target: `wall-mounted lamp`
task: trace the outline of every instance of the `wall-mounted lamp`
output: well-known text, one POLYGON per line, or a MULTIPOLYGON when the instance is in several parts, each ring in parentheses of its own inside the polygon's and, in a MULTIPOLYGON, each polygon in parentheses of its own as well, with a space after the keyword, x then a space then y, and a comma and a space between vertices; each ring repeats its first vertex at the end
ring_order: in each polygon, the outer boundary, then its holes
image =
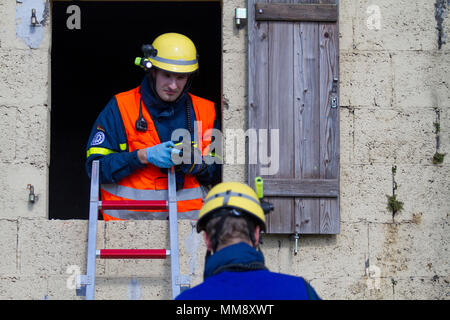
POLYGON ((245 26, 245 25, 247 21, 247 9, 245 8, 235 8, 235 23, 238 28, 245 26))

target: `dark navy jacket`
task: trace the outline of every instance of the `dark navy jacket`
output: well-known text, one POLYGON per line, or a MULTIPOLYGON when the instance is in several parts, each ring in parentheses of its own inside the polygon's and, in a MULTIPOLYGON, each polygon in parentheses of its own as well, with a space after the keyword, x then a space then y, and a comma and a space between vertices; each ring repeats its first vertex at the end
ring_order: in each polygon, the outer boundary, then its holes
MULTIPOLYGON (((128 153, 128 146, 126 134, 116 99, 113 97, 99 115, 95 122, 90 134, 86 149, 87 153, 86 170, 90 177, 91 171, 92 161, 98 159, 100 162, 100 183, 116 183, 136 170, 146 166, 139 161, 137 154, 137 150, 128 153), (103 154, 95 153, 102 149, 103 154)), ((148 77, 144 77, 141 86, 141 93, 143 101, 153 120, 161 142, 170 141, 172 132, 176 129, 188 127, 186 119, 186 100, 189 96, 185 91, 175 103, 165 103, 156 97, 149 83, 148 77)), ((220 176, 220 164, 208 165, 207 169, 195 177, 202 184, 209 185, 213 185, 219 182, 220 176)), ((191 126, 194 127, 195 113, 191 105, 191 126)), ((182 173, 177 172, 177 186, 183 180, 182 173)), ((220 129, 218 118, 216 115, 215 129, 220 129)))
POLYGON ((247 244, 242 242, 224 248, 207 258, 205 265, 204 282, 190 289, 184 291, 176 297, 176 300, 321 300, 314 289, 301 277, 278 273, 270 272, 264 265, 264 258, 261 252, 256 250, 247 244))

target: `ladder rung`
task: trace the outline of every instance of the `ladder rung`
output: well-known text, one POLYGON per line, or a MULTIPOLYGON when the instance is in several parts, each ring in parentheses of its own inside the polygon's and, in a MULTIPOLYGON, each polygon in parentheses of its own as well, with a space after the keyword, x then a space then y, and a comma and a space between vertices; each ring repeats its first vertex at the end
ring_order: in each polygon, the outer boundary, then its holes
POLYGON ((168 256, 170 256, 170 250, 162 249, 102 249, 97 251, 97 258, 104 259, 164 259, 168 256))
POLYGON ((163 200, 136 200, 132 201, 126 200, 105 200, 103 201, 99 201, 99 205, 100 209, 106 210, 110 210, 114 209, 119 210, 136 209, 167 210, 167 201, 163 200))

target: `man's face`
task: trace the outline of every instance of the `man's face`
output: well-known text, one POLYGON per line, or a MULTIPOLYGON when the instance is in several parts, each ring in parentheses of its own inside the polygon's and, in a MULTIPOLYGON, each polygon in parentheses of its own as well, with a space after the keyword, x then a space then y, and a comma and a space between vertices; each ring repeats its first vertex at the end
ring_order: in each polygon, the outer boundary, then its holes
POLYGON ((172 102, 176 100, 180 95, 183 91, 189 77, 189 74, 185 74, 173 73, 162 70, 157 69, 152 71, 155 82, 155 88, 157 93, 162 100, 166 102, 172 102))

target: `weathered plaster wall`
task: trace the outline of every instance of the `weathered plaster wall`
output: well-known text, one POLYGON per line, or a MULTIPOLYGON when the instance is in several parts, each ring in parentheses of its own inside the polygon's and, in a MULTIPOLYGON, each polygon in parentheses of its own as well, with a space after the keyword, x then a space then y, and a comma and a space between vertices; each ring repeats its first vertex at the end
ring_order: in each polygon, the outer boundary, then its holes
MULTIPOLYGON (((289 236, 264 235, 262 249, 270 270, 305 276, 316 289, 320 296, 326 299, 449 299, 449 261, 450 167, 448 158, 441 164, 433 164, 431 159, 436 151, 436 136, 434 123, 440 113, 440 153, 448 153, 450 140, 450 45, 443 43, 439 51, 435 1, 341 0, 340 18, 341 172, 341 234, 334 236, 301 236, 298 256, 293 254, 294 243, 289 236), (395 179, 398 199, 404 202, 404 209, 393 218, 387 208, 387 195, 392 195, 393 183, 392 167, 396 167, 395 179), (376 9, 380 14, 379 27, 376 18, 376 9)), ((0 1, 0 169, 3 174, 0 180, 0 299, 78 299, 70 288, 77 267, 84 273, 87 229, 87 221, 76 220, 70 221, 47 220, 50 111, 51 102, 49 93, 51 26, 46 16, 45 0, 0 1), (38 21, 44 21, 35 37, 22 24, 27 18, 30 2, 36 5, 38 21), (32 184, 39 198, 34 205, 27 204, 27 184, 32 184)), ((101 299, 170 299, 169 261, 98 261, 96 298, 101 299)), ((246 0, 226 0, 223 4, 223 127, 247 129, 246 47, 247 31, 234 27, 234 7, 246 7, 246 0)), ((98 248, 130 247, 141 248, 169 247, 167 221, 99 223, 98 248)), ((205 247, 190 221, 183 221, 179 223, 182 273, 190 273, 193 284, 201 282, 205 247)), ((246 166, 228 165, 224 168, 224 180, 246 181, 246 166)), ((444 34, 450 34, 450 22, 444 16, 442 24, 444 34)))

